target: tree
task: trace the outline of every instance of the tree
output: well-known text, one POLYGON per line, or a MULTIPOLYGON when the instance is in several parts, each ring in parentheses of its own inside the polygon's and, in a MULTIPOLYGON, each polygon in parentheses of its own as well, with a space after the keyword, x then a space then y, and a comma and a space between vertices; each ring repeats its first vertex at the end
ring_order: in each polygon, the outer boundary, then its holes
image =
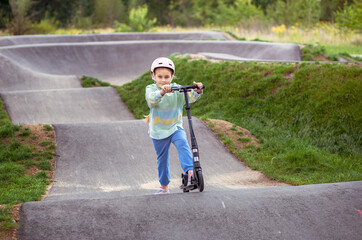
POLYGON ((192 8, 191 10, 193 14, 193 18, 195 19, 197 25, 213 24, 214 22, 214 17, 215 13, 214 12, 216 8, 217 10, 218 4, 218 0, 194 0, 193 3, 192 8))
POLYGON ((129 23, 128 25, 120 23, 116 21, 115 20, 114 27, 116 30, 116 32, 143 32, 148 31, 153 27, 157 20, 155 18, 151 20, 147 19, 148 8, 147 5, 146 5, 131 9, 129 16, 129 23))
POLYGON ((244 25, 244 26, 248 24, 252 21, 259 19, 263 19, 264 15, 261 9, 257 8, 256 6, 251 3, 251 0, 236 0, 234 3, 228 6, 223 3, 221 0, 214 16, 216 25, 244 25))
POLYGON ((266 10, 269 5, 276 4, 274 3, 278 0, 252 0, 251 3, 257 7, 261 7, 262 11, 263 9, 264 14, 266 14, 266 10))
POLYGON ((194 15, 192 11, 193 1, 191 0, 175 0, 171 1, 170 6, 169 5, 170 12, 167 19, 168 24, 174 27, 175 26, 194 26, 196 22, 196 21, 193 16, 194 15))
POLYGON ((20 35, 24 34, 30 30, 31 28, 31 23, 30 16, 28 12, 32 4, 31 0, 11 0, 9 1, 12 13, 13 16, 11 21, 7 23, 7 27, 12 34, 16 35, 20 35))
POLYGON ((346 0, 321 0, 320 6, 321 8, 321 13, 320 20, 325 21, 334 21, 335 17, 335 13, 340 9, 342 9, 346 0))
POLYGON ((6 26, 6 21, 8 21, 10 19, 11 15, 11 8, 8 0, 0 0, 0 29, 5 28, 6 26))
POLYGON ((145 1, 149 9, 148 16, 151 19, 156 18, 158 23, 158 24, 163 25, 168 24, 172 25, 172 21, 170 15, 170 6, 171 0, 147 0, 145 1))
POLYGON ((267 14, 275 23, 279 24, 292 25, 298 22, 305 26, 309 26, 319 21, 320 11, 320 0, 285 0, 287 1, 278 0, 274 5, 270 5, 267 9, 267 14))
POLYGON ((300 1, 295 1, 296 5, 296 13, 298 21, 302 23, 304 26, 308 26, 309 27, 318 22, 320 17, 320 0, 298 0, 300 1))
POLYGON ((280 24, 290 25, 294 24, 296 19, 294 17, 290 12, 292 12, 291 1, 288 0, 285 2, 281 0, 276 0, 278 1, 274 3, 276 4, 269 5, 267 8, 267 16, 271 19, 273 23, 280 24))
POLYGON ((127 15, 122 0, 95 0, 95 22, 103 26, 112 26, 115 21, 124 22, 126 21, 127 15))
POLYGON ((336 13, 336 21, 339 28, 345 32, 350 31, 356 31, 360 33, 362 33, 362 2, 355 0, 353 1, 354 5, 348 5, 347 1, 344 6, 344 9, 342 9, 336 13))
POLYGON ((55 19, 63 27, 68 25, 75 15, 77 11, 79 5, 82 0, 33 0, 32 12, 34 13, 36 22, 43 19, 47 16, 48 18, 55 19))

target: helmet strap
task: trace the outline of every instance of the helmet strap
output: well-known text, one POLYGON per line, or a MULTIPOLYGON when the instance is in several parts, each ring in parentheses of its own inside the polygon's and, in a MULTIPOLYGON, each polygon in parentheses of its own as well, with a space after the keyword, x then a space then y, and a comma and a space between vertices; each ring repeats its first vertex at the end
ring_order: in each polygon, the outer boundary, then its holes
POLYGON ((153 72, 151 72, 151 77, 155 82, 156 80, 155 76, 153 72))

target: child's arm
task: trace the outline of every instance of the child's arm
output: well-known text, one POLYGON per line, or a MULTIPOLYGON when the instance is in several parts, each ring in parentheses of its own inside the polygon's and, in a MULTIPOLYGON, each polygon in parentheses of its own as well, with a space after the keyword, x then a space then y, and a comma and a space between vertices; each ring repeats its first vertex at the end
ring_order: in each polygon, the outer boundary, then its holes
POLYGON ((197 82, 193 82, 193 84, 198 86, 200 88, 198 89, 194 89, 190 92, 188 92, 189 99, 189 103, 193 103, 197 101, 201 96, 203 92, 202 88, 203 86, 204 85, 200 82, 196 83, 197 82))
POLYGON ((204 91, 202 90, 203 88, 203 84, 200 82, 195 82, 194 80, 193 84, 198 86, 199 89, 194 90, 199 94, 200 94, 204 91))
POLYGON ((156 90, 151 86, 147 86, 146 88, 146 92, 145 96, 147 103, 150 109, 151 108, 155 106, 161 101, 162 97, 161 92, 160 90, 156 90))

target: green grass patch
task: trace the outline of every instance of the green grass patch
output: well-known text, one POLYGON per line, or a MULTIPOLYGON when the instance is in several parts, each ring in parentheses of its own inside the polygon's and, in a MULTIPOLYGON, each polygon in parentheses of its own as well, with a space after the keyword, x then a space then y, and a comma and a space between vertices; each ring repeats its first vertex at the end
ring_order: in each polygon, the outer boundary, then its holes
MULTIPOLYGON (((37 150, 37 148, 45 147, 50 148, 55 144, 51 141, 46 140, 42 141, 38 140, 39 136, 33 135, 30 128, 12 124, 5 111, 3 103, 0 99, 0 186, 0 226, 2 230, 10 231, 16 227, 15 222, 11 213, 11 209, 13 205, 29 201, 37 201, 41 199, 41 195, 46 191, 46 187, 50 182, 47 171, 52 170, 52 165, 49 160, 53 159, 54 154, 54 150, 37 150), (37 146, 29 144, 35 141, 39 141, 37 146)), ((39 127, 45 131, 53 130, 51 125, 46 125, 39 127)))
POLYGON ((349 49, 337 48, 338 49, 328 48, 328 49, 324 46, 310 44, 306 44, 301 50, 302 54, 302 60, 305 61, 339 61, 341 57, 342 58, 348 61, 362 61, 362 58, 357 56, 352 56, 347 52, 351 52, 351 50, 349 49), (339 49, 341 50, 336 50, 339 49))
POLYGON ((47 131, 51 131, 53 129, 51 125, 43 125, 43 130, 47 131))
POLYGON ((10 205, 5 205, 2 207, 0 207, 0 229, 7 231, 8 231, 16 227, 17 227, 15 223, 11 214, 11 205, 9 204, 10 205))
POLYGON ((243 143, 247 143, 251 141, 250 138, 246 137, 241 137, 237 139, 239 140, 238 141, 242 142, 243 143))
POLYGON ((356 44, 358 45, 328 45, 324 46, 328 54, 337 54, 344 53, 353 54, 362 55, 362 49, 360 45, 361 44, 356 44))
MULTIPOLYGON (((293 64, 289 63, 224 62, 214 63, 204 60, 190 61, 185 58, 174 58, 175 64, 177 68, 175 82, 184 85, 190 85, 193 81, 205 83, 205 92, 199 101, 192 106, 192 115, 199 117, 225 120, 247 129, 263 143, 258 147, 248 145, 247 149, 238 153, 239 158, 244 161, 251 167, 261 171, 271 178, 294 184, 305 184, 362 180, 361 135, 362 117, 360 113, 362 108, 362 70, 358 64, 348 64, 326 63, 322 64, 306 63, 293 64)), ((120 96, 137 118, 141 119, 150 112, 145 100, 145 87, 152 83, 148 71, 136 80, 117 88, 120 96)), ((226 146, 231 144, 226 140, 226 146)))
POLYGON ((82 83, 82 87, 87 88, 95 87, 99 87, 112 86, 109 83, 101 81, 99 79, 87 76, 83 76, 81 77, 82 83))
POLYGON ((53 143, 51 142, 53 141, 49 141, 47 140, 45 141, 41 141, 40 144, 42 146, 47 146, 53 143))

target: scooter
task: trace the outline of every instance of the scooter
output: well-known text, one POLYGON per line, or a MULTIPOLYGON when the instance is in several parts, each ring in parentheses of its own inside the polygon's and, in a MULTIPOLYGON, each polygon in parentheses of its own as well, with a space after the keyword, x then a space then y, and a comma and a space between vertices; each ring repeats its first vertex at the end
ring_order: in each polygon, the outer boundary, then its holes
MULTIPOLYGON (((193 155, 193 167, 194 175, 191 179, 191 184, 187 186, 188 182, 188 174, 181 174, 182 181, 182 185, 180 187, 183 191, 184 192, 188 192, 191 190, 199 189, 201 193, 204 189, 204 182, 202 170, 199 159, 199 152, 197 143, 196 138, 194 134, 191 115, 189 102, 188 99, 188 92, 191 92, 192 89, 199 89, 197 85, 193 85, 191 86, 186 86, 172 87, 171 89, 172 91, 176 91, 183 92, 185 97, 187 115, 188 119, 190 133, 191 139, 191 151, 193 155)), ((203 86, 203 90, 205 88, 204 84, 203 86)))

